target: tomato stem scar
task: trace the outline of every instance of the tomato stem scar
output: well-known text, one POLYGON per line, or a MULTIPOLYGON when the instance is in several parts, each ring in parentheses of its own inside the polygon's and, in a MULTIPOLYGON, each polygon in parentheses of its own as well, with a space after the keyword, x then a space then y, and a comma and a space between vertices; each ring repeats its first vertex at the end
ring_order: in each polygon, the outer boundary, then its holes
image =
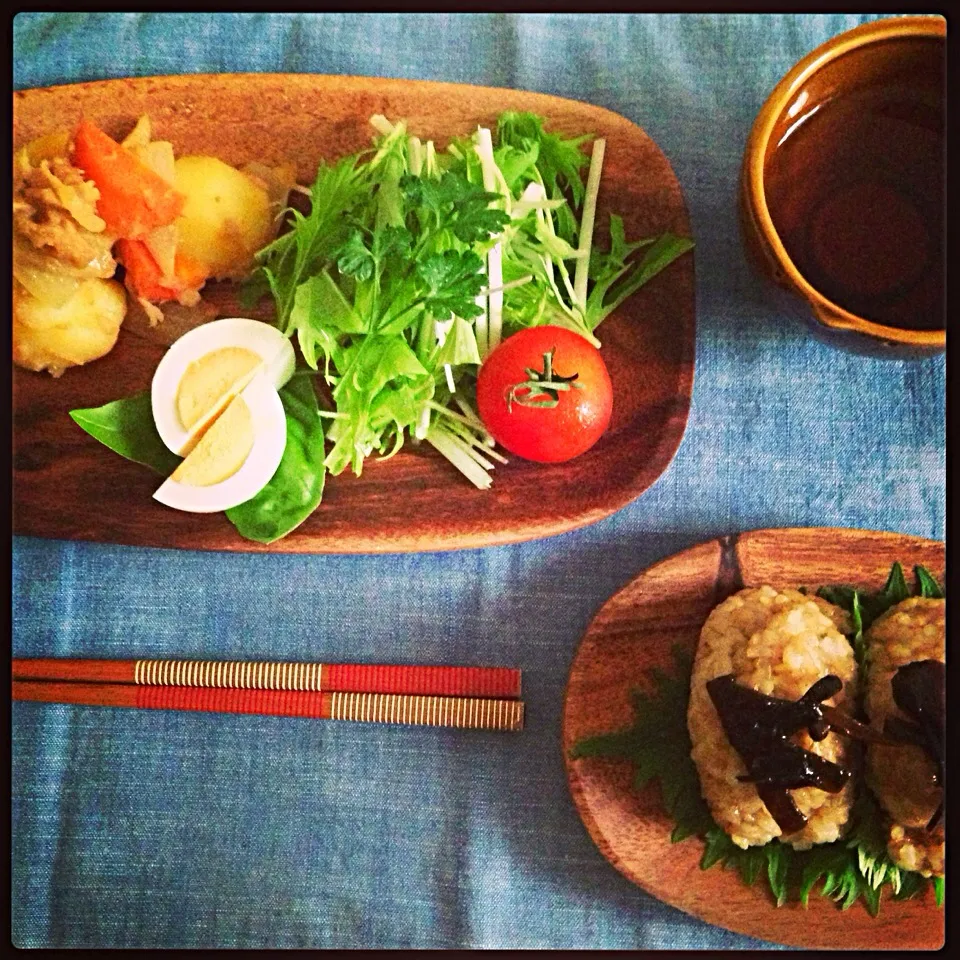
POLYGON ((576 373, 569 376, 555 375, 553 369, 553 358, 556 346, 543 354, 543 370, 539 371, 529 367, 524 369, 529 379, 512 385, 504 392, 508 409, 511 413, 514 401, 523 406, 538 408, 553 408, 559 404, 559 393, 574 388, 583 390, 583 385, 575 382, 580 374, 576 373))

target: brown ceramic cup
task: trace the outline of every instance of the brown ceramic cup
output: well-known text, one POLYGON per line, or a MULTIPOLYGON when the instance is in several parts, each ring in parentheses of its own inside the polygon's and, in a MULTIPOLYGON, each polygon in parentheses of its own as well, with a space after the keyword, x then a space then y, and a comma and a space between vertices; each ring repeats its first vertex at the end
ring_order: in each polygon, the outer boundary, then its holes
POLYGON ((799 61, 775 87, 758 114, 748 138, 742 166, 739 199, 741 225, 749 258, 763 274, 791 294, 819 338, 864 354, 897 357, 925 356, 943 351, 946 337, 945 285, 944 152, 945 19, 937 16, 911 16, 873 21, 836 36, 799 61), (874 155, 862 151, 872 137, 882 154, 874 170, 874 155), (869 181, 878 170, 883 183, 869 181), (862 125, 875 114, 873 126, 862 125))

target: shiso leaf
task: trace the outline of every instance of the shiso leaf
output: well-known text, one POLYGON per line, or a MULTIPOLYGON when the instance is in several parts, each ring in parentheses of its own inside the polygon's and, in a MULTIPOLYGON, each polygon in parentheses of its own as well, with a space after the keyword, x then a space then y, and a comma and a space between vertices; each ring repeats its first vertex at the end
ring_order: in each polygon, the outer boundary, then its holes
POLYGON ((827 896, 837 883, 837 879, 850 865, 850 858, 847 851, 842 845, 826 844, 811 849, 806 857, 801 873, 801 881, 799 891, 799 900, 805 908, 808 904, 809 895, 819 880, 824 879, 820 893, 827 896))
POLYGON ((895 562, 892 566, 887 582, 881 592, 885 598, 889 598, 891 606, 909 598, 910 592, 906 582, 902 566, 899 562, 895 562))
MULTIPOLYGON (((860 790, 851 813, 851 826, 845 838, 800 852, 778 841, 745 849, 739 848, 712 818, 700 792, 699 779, 690 754, 691 746, 686 721, 692 655, 674 646, 674 674, 651 670, 652 689, 631 691, 635 724, 624 730, 589 737, 572 746, 571 758, 593 757, 631 760, 635 769, 634 783, 638 788, 659 780, 665 808, 675 824, 670 839, 676 843, 695 835, 705 843, 699 867, 704 870, 719 864, 736 871, 744 884, 753 885, 762 875, 778 907, 795 900, 807 907, 812 891, 831 898, 845 911, 861 900, 872 917, 878 915, 884 890, 895 900, 912 899, 932 886, 937 906, 943 905, 944 878, 929 879, 897 867, 886 852, 885 816, 868 790, 860 790)), ((864 630, 885 610, 909 595, 901 564, 895 564, 882 591, 869 594, 843 584, 821 587, 817 594, 851 613, 854 632, 851 636, 860 663, 865 652, 864 630)), ((924 567, 916 567, 917 594, 935 596, 940 587, 924 567)))
POLYGON ((718 863, 725 863, 733 857, 736 847, 730 838, 721 828, 714 826, 704 836, 705 844, 700 864, 701 870, 705 870, 718 863))
POLYGON ((932 880, 935 896, 935 900, 938 906, 942 906, 944 898, 945 889, 944 878, 942 877, 937 877, 932 880))
POLYGON ((921 565, 914 566, 915 577, 919 587, 921 597, 941 599, 945 597, 942 589, 934 577, 921 565))
POLYGON ((777 841, 764 846, 768 852, 767 861, 767 875, 770 888, 776 899, 778 908, 785 903, 788 895, 787 884, 787 876, 790 865, 790 854, 787 846, 777 841))
POLYGON ((753 847, 743 851, 743 856, 738 859, 737 867, 744 883, 750 887, 754 884, 762 869, 766 860, 766 856, 761 848, 753 847))
POLYGON ((866 664, 866 648, 863 631, 863 618, 860 603, 859 593, 855 591, 852 598, 850 613, 853 631, 853 645, 856 663, 861 668, 866 664))
POLYGON ((633 730, 623 731, 598 735, 582 740, 574 746, 570 754, 571 758, 576 759, 587 757, 629 757, 636 747, 636 738, 633 730))
MULTIPOLYGON (((852 616, 854 631, 853 635, 855 650, 862 645, 862 635, 882 613, 911 596, 943 598, 944 594, 939 584, 926 568, 920 565, 914 566, 915 586, 912 594, 906 583, 902 565, 895 561, 883 589, 876 592, 862 591, 848 585, 831 585, 821 587, 817 592, 818 596, 846 610, 852 616)), ((858 654, 858 664, 863 662, 858 654)))

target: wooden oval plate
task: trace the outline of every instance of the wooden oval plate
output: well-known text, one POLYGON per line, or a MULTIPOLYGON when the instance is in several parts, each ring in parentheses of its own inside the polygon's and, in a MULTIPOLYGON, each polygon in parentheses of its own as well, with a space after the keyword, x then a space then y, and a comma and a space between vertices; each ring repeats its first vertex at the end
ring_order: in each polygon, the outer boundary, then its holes
MULTIPOLYGON (((435 550, 515 542, 555 534, 599 520, 636 498, 662 473, 674 455, 685 428, 694 374, 694 267, 689 253, 645 286, 599 329, 614 388, 613 422, 594 449, 565 465, 540 465, 516 459, 496 469, 492 490, 479 492, 437 453, 408 445, 390 462, 367 461, 360 479, 349 473, 329 479, 321 508, 295 532, 267 548, 240 538, 222 514, 194 515, 167 509, 151 499, 159 481, 150 471, 122 459, 82 432, 66 415, 71 408, 95 406, 146 388, 164 348, 123 330, 117 346, 105 359, 67 371, 62 378, 14 370, 14 532, 27 535, 197 549, 348 553, 435 550)), ((88 83, 14 92, 14 147, 86 116, 115 136, 123 136, 142 112, 150 115, 157 137, 172 141, 177 155, 209 152, 232 164, 297 162, 299 182, 312 183, 318 164, 370 146, 372 113, 407 120, 410 130, 443 146, 451 135, 468 133, 479 124, 492 125, 503 110, 530 110, 548 118, 548 128, 569 134, 589 132, 607 138, 597 230, 604 237, 610 210, 622 214, 629 238, 669 231, 689 236, 689 222, 677 179, 662 152, 641 129, 620 115, 585 103, 522 91, 416 81, 310 75, 237 74, 158 77, 88 83)), ((223 284, 211 297, 225 315, 245 315, 223 284)))
POLYGON ((717 866, 701 872, 702 841, 692 838, 673 845, 669 840, 673 824, 664 811, 657 784, 636 792, 632 786, 632 767, 628 762, 594 758, 568 759, 572 745, 583 737, 624 728, 633 723, 628 691, 635 687, 649 688, 648 672, 656 666, 673 673, 672 646, 694 651, 704 619, 717 603, 745 585, 806 586, 812 590, 825 583, 852 583, 872 590, 882 587, 893 561, 902 561, 910 583, 912 566, 920 563, 940 578, 945 567, 943 543, 884 532, 825 528, 762 530, 701 544, 661 561, 640 574, 601 608, 587 631, 573 661, 565 698, 562 739, 568 780, 578 812, 601 853, 625 876, 659 899, 712 924, 769 941, 809 948, 938 948, 944 943, 944 911, 936 907, 931 894, 905 903, 884 898, 878 918, 872 918, 860 903, 843 912, 829 899, 813 894, 806 909, 796 903, 777 908, 760 882, 747 888, 736 873, 717 866))

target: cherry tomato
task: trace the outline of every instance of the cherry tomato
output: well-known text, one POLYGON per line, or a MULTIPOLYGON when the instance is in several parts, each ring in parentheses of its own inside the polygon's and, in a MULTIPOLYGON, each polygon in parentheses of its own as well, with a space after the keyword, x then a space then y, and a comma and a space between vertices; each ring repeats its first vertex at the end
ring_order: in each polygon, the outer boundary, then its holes
POLYGON ((578 333, 556 326, 542 326, 523 330, 506 339, 486 358, 479 371, 477 383, 478 412, 485 425, 498 443, 517 456, 540 462, 562 462, 579 455, 595 444, 609 424, 612 410, 612 386, 605 364, 598 350, 578 333))

